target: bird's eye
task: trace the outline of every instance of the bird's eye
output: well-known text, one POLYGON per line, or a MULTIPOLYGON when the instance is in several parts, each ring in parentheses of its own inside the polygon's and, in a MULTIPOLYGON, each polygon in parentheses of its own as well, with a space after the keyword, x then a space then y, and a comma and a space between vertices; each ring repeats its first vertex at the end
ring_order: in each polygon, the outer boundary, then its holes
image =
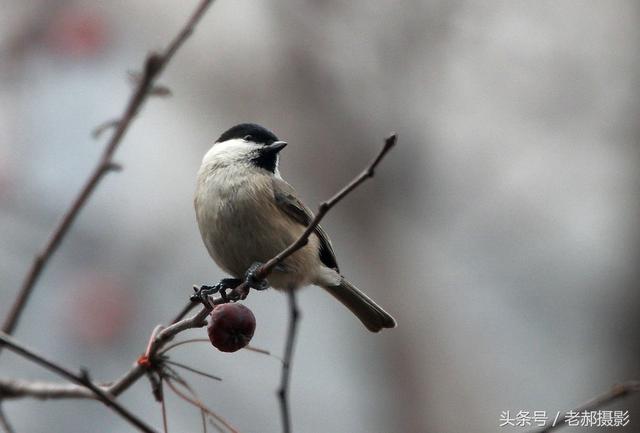
POLYGON ((250 141, 254 138, 250 135, 247 135, 243 137, 243 140, 248 141, 250 141))

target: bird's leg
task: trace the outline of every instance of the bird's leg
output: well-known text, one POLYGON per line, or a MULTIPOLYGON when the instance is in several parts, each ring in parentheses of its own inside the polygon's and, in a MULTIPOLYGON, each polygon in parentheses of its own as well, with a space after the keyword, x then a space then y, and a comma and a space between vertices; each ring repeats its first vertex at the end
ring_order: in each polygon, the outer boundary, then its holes
POLYGON ((198 288, 194 287, 195 292, 191 297, 191 301, 198 301, 208 306, 208 297, 216 293, 220 293, 221 297, 226 301, 228 299, 226 291, 233 289, 243 282, 241 279, 231 278, 227 278, 220 280, 220 282, 214 286, 203 285, 198 288))
POLYGON ((255 290, 261 291, 266 289, 270 286, 267 280, 263 278, 262 279, 257 277, 257 272, 263 264, 259 262, 254 262, 249 268, 245 274, 245 280, 249 286, 255 290))

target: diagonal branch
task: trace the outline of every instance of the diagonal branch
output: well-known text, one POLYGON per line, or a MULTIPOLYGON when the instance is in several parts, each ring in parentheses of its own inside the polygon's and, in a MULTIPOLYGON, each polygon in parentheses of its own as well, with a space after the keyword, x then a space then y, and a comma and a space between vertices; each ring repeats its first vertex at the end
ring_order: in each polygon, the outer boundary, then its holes
POLYGON ((4 413, 4 412, 1 405, 0 406, 0 427, 2 428, 2 432, 7 433, 14 433, 15 431, 9 422, 9 421, 4 413))
POLYGON ((137 428, 137 429, 146 433, 156 433, 153 429, 115 400, 113 396, 100 387, 94 384, 90 379, 86 371, 79 373, 75 373, 59 364, 49 360, 43 356, 26 347, 4 333, 0 333, 0 345, 6 346, 14 352, 30 360, 71 381, 88 389, 101 401, 137 428))
MULTIPOLYGON (((46 382, 9 379, 0 379, 0 399, 29 397, 41 399, 80 398, 98 399, 96 395, 84 386, 46 382)), ((204 307, 200 312, 193 316, 176 323, 155 333, 150 341, 147 356, 153 358, 177 335, 186 330, 205 326, 208 310, 204 307)), ((110 385, 100 385, 101 390, 115 397, 121 394, 143 376, 147 370, 145 366, 137 362, 124 375, 110 385)))
MULTIPOLYGON (((595 397, 582 405, 574 409, 574 412, 592 411, 600 408, 634 393, 640 392, 640 380, 631 380, 615 385, 608 391, 595 397)), ((536 431, 539 433, 546 433, 566 426, 567 415, 565 414, 553 425, 545 427, 543 429, 536 431)))
MULTIPOLYGON (((261 267, 258 271, 257 278, 266 278, 275 266, 304 246, 315 228, 330 209, 366 180, 373 177, 375 169, 382 159, 396 143, 398 137, 394 134, 386 139, 383 148, 367 168, 331 198, 320 205, 318 212, 302 235, 292 244, 261 267)), ((0 379, 0 398, 32 397, 37 398, 97 398, 94 393, 87 392, 86 387, 74 387, 62 384, 31 382, 0 379)), ((161 327, 154 329, 144 357, 150 360, 172 348, 194 340, 189 340, 169 345, 168 343, 177 335, 186 330, 205 326, 210 307, 203 308, 195 315, 186 319, 178 319, 197 304, 190 303, 187 308, 183 309, 170 326, 165 328, 161 327)), ((290 319, 282 371, 279 393, 285 431, 290 431, 290 417, 287 397, 288 393, 296 330, 299 314, 295 299, 295 294, 290 293, 290 319)), ((147 370, 143 363, 136 362, 133 367, 111 385, 102 387, 94 386, 108 395, 115 397, 121 394, 144 375, 147 370)), ((232 290, 239 297, 245 297, 250 289, 246 282, 232 290)), ((208 300, 211 306, 225 303, 230 301, 220 297, 208 300)), ((172 386, 168 380, 167 385, 172 386)))
POLYGON ((376 157, 363 172, 362 172, 341 190, 332 197, 324 202, 320 204, 318 211, 314 218, 300 237, 294 243, 263 265, 258 271, 258 278, 262 277, 264 278, 278 265, 282 263, 285 259, 308 243, 308 239, 328 211, 366 180, 373 177, 376 168, 380 162, 388 152, 397 143, 397 135, 393 134, 386 138, 382 149, 376 157))
MULTIPOLYGON (((397 136, 395 133, 386 138, 382 149, 370 164, 364 170, 342 189, 329 199, 321 203, 315 216, 298 239, 277 255, 262 265, 256 272, 255 278, 260 279, 265 279, 276 266, 280 264, 287 258, 307 244, 309 238, 325 215, 338 203, 345 197, 365 181, 374 176, 376 168, 384 157, 395 145, 397 141, 397 136)), ((249 283, 246 281, 231 290, 231 294, 243 299, 249 292, 250 288, 249 283)), ((226 302, 224 299, 218 298, 209 301, 213 305, 226 302)))
POLYGON ((2 331, 8 334, 12 334, 31 294, 35 285, 48 262, 59 246, 78 215, 96 188, 103 176, 117 168, 112 160, 115 152, 140 108, 152 91, 156 80, 180 47, 193 32, 196 25, 214 0, 202 0, 188 21, 170 43, 163 53, 152 53, 146 58, 142 75, 132 95, 120 120, 115 124, 116 128, 103 153, 98 164, 73 202, 53 231, 45 245, 35 258, 23 282, 16 298, 2 327, 2 331))

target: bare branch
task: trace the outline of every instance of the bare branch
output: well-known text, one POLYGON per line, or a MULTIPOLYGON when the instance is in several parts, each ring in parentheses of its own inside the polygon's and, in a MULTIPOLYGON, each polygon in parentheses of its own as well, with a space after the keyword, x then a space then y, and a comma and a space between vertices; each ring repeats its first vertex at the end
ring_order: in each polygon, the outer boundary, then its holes
POLYGON ((150 54, 145 61, 143 74, 132 95, 120 120, 117 121, 114 132, 105 149, 98 164, 73 202, 53 231, 50 237, 41 251, 34 260, 24 280, 16 298, 2 327, 2 331, 8 334, 12 334, 37 281, 48 262, 59 246, 80 212, 104 175, 112 170, 112 157, 140 108, 154 88, 154 84, 157 78, 185 41, 192 34, 197 23, 202 17, 213 0, 202 0, 188 21, 170 43, 162 54, 150 54))
MULTIPOLYGON (((30 397, 43 400, 48 399, 64 399, 71 398, 76 399, 80 398, 97 399, 95 395, 85 387, 73 384, 66 384, 37 381, 33 381, 14 379, 0 379, 0 400, 9 399, 14 399, 26 397, 30 397)), ((102 387, 105 391, 107 387, 102 387)))
MULTIPOLYGON (((188 313, 199 305, 199 303, 195 301, 191 300, 183 307, 183 308, 174 318, 171 322, 172 324, 177 322, 183 319, 188 313)), ((197 290, 197 286, 194 286, 194 290, 197 290)))
MULTIPOLYGON (((275 267, 306 244, 309 237, 329 210, 366 180, 373 177, 377 166, 397 141, 397 135, 393 134, 386 138, 382 149, 370 164, 348 184, 331 198, 320 205, 316 215, 298 239, 284 250, 261 266, 256 273, 256 278, 265 279, 275 267)), ((280 387, 278 391, 284 433, 291 433, 290 413, 288 401, 288 389, 290 378, 290 369, 292 361, 293 349, 299 315, 294 292, 290 290, 289 295, 290 315, 285 354, 283 362, 280 387)), ((231 291, 242 300, 248 295, 250 289, 249 284, 245 281, 231 291)), ((225 298, 220 297, 208 300, 211 306, 228 302, 225 298)))
POLYGON ((91 134, 94 139, 99 139, 106 130, 113 128, 117 128, 120 122, 120 119, 112 119, 102 123, 93 129, 92 133, 91 134))
POLYGON ((19 343, 5 333, 0 333, 0 343, 16 353, 28 359, 77 384, 85 387, 95 394, 96 398, 112 409, 141 431, 148 433, 155 433, 155 430, 150 427, 127 409, 116 401, 113 396, 105 391, 90 380, 86 371, 77 374, 55 362, 51 361, 39 354, 19 343))
MULTIPOLYGON (((111 385, 100 387, 92 384, 94 389, 87 390, 86 384, 80 382, 80 387, 73 387, 69 385, 38 382, 12 381, 0 381, 0 397, 15 398, 23 397, 46 398, 98 398, 101 393, 115 398, 143 376, 149 367, 140 362, 136 362, 133 367, 111 385)), ((266 278, 273 268, 306 244, 308 238, 328 211, 367 179, 373 177, 375 169, 381 160, 396 143, 397 138, 395 134, 387 138, 381 151, 365 170, 331 198, 320 205, 318 212, 304 232, 296 241, 261 267, 258 271, 257 278, 266 278)), ((181 319, 198 304, 191 301, 179 314, 170 326, 164 328, 160 326, 153 330, 144 357, 150 364, 158 356, 178 346, 205 339, 194 339, 168 344, 175 336, 186 330, 205 326, 210 309, 206 307, 190 318, 181 319)), ((278 393, 280 399, 283 422, 285 432, 291 432, 291 426, 288 401, 288 393, 297 325, 299 315, 294 292, 289 292, 290 318, 282 370, 280 387, 278 393)), ((181 393, 169 379, 165 379, 165 383, 180 396, 203 410, 234 431, 225 421, 220 419, 200 402, 181 393)), ((250 289, 246 281, 233 290, 239 297, 244 298, 250 289)), ((228 302, 228 299, 216 298, 209 301, 212 306, 228 302)), ((247 348, 262 353, 269 353, 259 349, 247 348)))
MULTIPOLYGON (((98 399, 96 395, 84 386, 46 382, 5 379, 0 379, 0 399, 29 397, 41 399, 68 398, 89 398, 98 399)), ((184 330, 206 326, 206 318, 209 310, 203 308, 198 314, 159 331, 154 330, 155 336, 150 340, 148 356, 152 358, 159 354, 160 350, 178 334, 184 330)), ((147 372, 144 366, 137 362, 123 376, 111 384, 98 386, 104 392, 116 397, 126 390, 147 372)))
MULTIPOLYGON (((640 380, 631 380, 615 385, 608 391, 595 397, 582 405, 574 409, 574 412, 592 411, 598 409, 632 394, 640 392, 640 380)), ((566 422, 567 418, 566 414, 561 417, 555 425, 548 426, 536 431, 539 433, 545 433, 556 430, 568 425, 566 422)))
POLYGON ((373 177, 375 169, 382 159, 397 142, 397 135, 393 134, 385 139, 384 146, 374 160, 370 163, 368 167, 341 190, 328 200, 320 204, 317 214, 303 233, 298 240, 262 266, 258 273, 257 278, 261 277, 266 278, 267 274, 274 268, 299 249, 306 245, 308 239, 328 211, 366 180, 373 177))
POLYGON ((193 338, 195 339, 190 339, 177 342, 169 345, 162 350, 163 351, 158 352, 158 355, 162 355, 173 349, 173 348, 181 346, 187 344, 205 342, 210 344, 210 340, 207 338, 193 338))
POLYGON ((0 406, 0 427, 4 433, 15 433, 15 431, 9 422, 3 410, 1 404, 0 406))
MULTIPOLYGON (((357 176, 348 184, 331 198, 320 204, 318 211, 313 219, 298 239, 277 255, 262 265, 256 272, 256 278, 263 279, 267 277, 274 268, 295 252, 305 246, 310 236, 328 211, 366 180, 373 177, 375 173, 375 169, 384 157, 395 145, 397 141, 397 135, 395 133, 386 138, 382 149, 366 169, 357 176)), ((250 289, 248 282, 246 281, 231 290, 231 293, 242 299, 246 297, 250 289)), ((211 306, 227 302, 225 299, 220 298, 210 299, 211 306)))
POLYGON ((227 429, 233 433, 239 433, 238 430, 222 417, 207 407, 203 404, 189 385, 178 377, 177 380, 183 386, 192 394, 192 397, 186 395, 178 389, 171 379, 167 378, 165 380, 167 384, 176 395, 200 409, 207 414, 214 418, 218 422, 225 426, 227 429))
POLYGON ((282 363, 280 387, 277 394, 280 402, 281 414, 284 433, 291 433, 291 423, 289 402, 288 398, 291 366, 293 359, 293 352, 298 321, 300 314, 297 305, 295 291, 291 290, 287 292, 289 301, 289 325, 287 335, 284 358, 282 363))
POLYGON ((166 406, 166 400, 164 396, 163 389, 163 379, 164 378, 160 377, 159 386, 161 398, 161 412, 163 424, 163 433, 168 433, 168 424, 166 406))
MULTIPOLYGON (((204 307, 199 313, 187 319, 185 319, 161 330, 150 343, 147 356, 151 358, 155 357, 161 349, 179 333, 188 329, 199 328, 206 325, 206 318, 210 312, 204 307)), ((145 367, 137 362, 128 372, 108 388, 109 392, 116 396, 123 392, 145 374, 145 367)))
POLYGON ((162 362, 178 367, 182 368, 195 374, 196 374, 218 381, 222 381, 222 378, 199 370, 184 364, 176 362, 171 360, 166 360, 166 359, 162 361, 162 362))

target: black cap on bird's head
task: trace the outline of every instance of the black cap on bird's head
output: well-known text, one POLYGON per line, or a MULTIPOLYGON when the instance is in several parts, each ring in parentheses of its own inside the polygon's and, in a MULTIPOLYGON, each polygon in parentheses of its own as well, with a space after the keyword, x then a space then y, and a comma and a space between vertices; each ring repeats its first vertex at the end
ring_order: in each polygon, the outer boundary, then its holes
POLYGON ((267 170, 273 173, 277 169, 278 155, 279 151, 285 147, 287 143, 279 140, 275 134, 267 129, 257 124, 251 123, 243 123, 234 126, 223 133, 215 142, 220 143, 237 139, 258 145, 251 160, 252 163, 259 167, 267 170))
POLYGON ((223 142, 232 139, 242 139, 260 144, 269 145, 278 140, 277 136, 267 129, 257 124, 251 123, 242 123, 232 127, 223 133, 215 142, 223 142))

